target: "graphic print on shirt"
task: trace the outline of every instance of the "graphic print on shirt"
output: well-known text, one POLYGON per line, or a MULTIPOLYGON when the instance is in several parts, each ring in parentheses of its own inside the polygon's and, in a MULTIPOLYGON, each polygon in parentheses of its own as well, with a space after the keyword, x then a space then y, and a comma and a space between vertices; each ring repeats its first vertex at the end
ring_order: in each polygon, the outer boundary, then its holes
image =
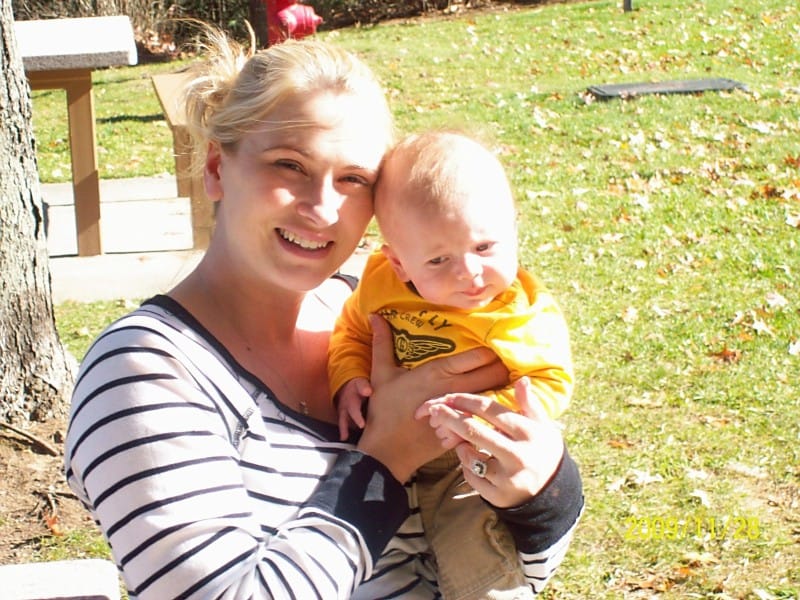
POLYGON ((455 344, 452 340, 441 337, 426 335, 415 335, 404 329, 399 329, 390 323, 390 327, 393 337, 395 355, 398 361, 405 366, 440 355, 452 353, 455 349, 455 344))

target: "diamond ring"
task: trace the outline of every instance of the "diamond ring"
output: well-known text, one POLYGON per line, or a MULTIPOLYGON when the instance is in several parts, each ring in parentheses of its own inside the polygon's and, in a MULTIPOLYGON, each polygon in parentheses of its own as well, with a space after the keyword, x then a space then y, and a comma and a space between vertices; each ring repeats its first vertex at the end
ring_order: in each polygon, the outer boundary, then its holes
POLYGON ((473 459, 471 465, 471 470, 477 477, 481 478, 485 478, 488 470, 488 466, 486 461, 481 460, 477 459, 473 459))

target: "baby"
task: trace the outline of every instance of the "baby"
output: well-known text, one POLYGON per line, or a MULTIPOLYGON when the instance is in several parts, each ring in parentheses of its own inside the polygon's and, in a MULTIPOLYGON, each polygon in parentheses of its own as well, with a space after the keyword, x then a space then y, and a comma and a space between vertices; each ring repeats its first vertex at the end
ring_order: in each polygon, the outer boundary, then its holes
MULTIPOLYGON (((391 325, 397 362, 409 368, 437 357, 481 346, 491 347, 509 370, 509 386, 485 393, 516 410, 512 383, 526 375, 536 396, 551 417, 557 418, 568 406, 574 382, 567 324, 556 302, 539 281, 518 266, 515 205, 508 180, 498 159, 477 141, 456 132, 434 131, 405 138, 386 155, 375 191, 375 217, 386 244, 369 258, 360 282, 338 320, 329 350, 329 374, 332 393, 338 406, 340 437, 347 440, 351 425, 364 428, 363 406, 370 395, 371 330, 367 316, 378 313, 391 325)), ((533 596, 521 577, 516 549, 507 531, 498 525, 494 512, 476 493, 465 494, 463 475, 456 455, 452 451, 423 467, 417 474, 416 482, 423 524, 439 567, 439 586, 445 600, 461 598, 525 598, 533 596)), ((485 463, 479 460, 472 472, 485 476, 485 463)))

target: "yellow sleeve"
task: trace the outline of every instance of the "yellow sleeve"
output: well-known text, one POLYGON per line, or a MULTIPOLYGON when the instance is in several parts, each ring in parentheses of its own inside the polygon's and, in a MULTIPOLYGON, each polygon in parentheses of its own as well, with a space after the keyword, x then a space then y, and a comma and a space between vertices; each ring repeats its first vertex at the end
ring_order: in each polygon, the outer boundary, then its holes
MULTIPOLYGON (((550 417, 557 418, 565 411, 569 404, 574 386, 574 375, 567 323, 553 296, 543 287, 537 287, 533 278, 525 285, 534 286, 529 294, 531 301, 529 308, 512 317, 500 320, 492 330, 489 343, 509 370, 510 381, 514 382, 524 376, 529 376, 532 389, 550 417)), ((509 396, 513 402, 513 388, 509 396)))
POLYGON ((328 361, 328 367, 329 385, 332 399, 341 387, 348 381, 357 377, 369 378, 371 371, 371 355, 372 333, 367 314, 362 310, 360 299, 361 281, 356 290, 345 303, 342 311, 336 322, 329 344, 328 361))

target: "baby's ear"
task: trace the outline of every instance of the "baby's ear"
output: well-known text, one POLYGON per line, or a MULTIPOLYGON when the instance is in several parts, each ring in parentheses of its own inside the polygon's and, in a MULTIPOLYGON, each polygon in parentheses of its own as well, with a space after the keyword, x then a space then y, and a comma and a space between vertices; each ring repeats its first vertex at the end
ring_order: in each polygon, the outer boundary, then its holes
POLYGON ((401 281, 406 282, 410 281, 410 277, 406 273, 401 262, 393 250, 389 245, 385 244, 381 248, 381 250, 386 257, 393 268, 397 276, 401 281))

